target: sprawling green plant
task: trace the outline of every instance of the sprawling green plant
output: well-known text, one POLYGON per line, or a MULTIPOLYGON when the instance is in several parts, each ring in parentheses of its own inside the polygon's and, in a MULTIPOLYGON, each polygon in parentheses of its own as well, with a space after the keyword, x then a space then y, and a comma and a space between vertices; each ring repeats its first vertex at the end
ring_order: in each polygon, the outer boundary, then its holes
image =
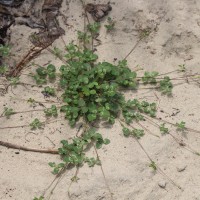
MULTIPOLYGON (((145 113, 152 117, 156 115, 156 103, 149 103, 145 101, 140 102, 136 99, 127 101, 124 96, 121 90, 126 89, 130 89, 137 90, 138 86, 137 73, 128 68, 126 60, 121 61, 116 65, 106 62, 97 62, 98 56, 88 49, 81 49, 72 43, 70 43, 66 48, 67 52, 65 56, 68 60, 67 63, 59 68, 59 84, 63 92, 62 94, 63 104, 64 104, 61 108, 61 112, 65 113, 65 116, 71 126, 74 126, 81 117, 85 122, 90 123, 99 120, 103 120, 109 123, 113 124, 118 117, 122 114, 127 124, 130 123, 134 120, 143 120, 141 113, 145 113)), ((36 81, 39 85, 47 82, 46 78, 50 73, 54 73, 53 78, 55 78, 56 70, 54 66, 49 73, 49 67, 45 68, 40 66, 36 71, 37 73, 33 78, 37 77, 36 81)), ((169 78, 165 78, 159 82, 161 91, 168 94, 171 92, 172 86, 169 78)), ((157 84, 155 77, 159 74, 154 72, 152 73, 146 72, 142 80, 145 84, 149 83, 157 84)), ((43 92, 53 96, 55 95, 55 89, 48 86, 46 86, 43 92)))
MULTIPOLYGON (((56 81, 59 85, 53 88, 49 86, 45 86, 42 93, 50 96, 54 96, 58 95, 56 88, 59 88, 59 94, 64 104, 60 107, 60 112, 64 113, 65 117, 68 121, 71 127, 74 127, 78 121, 82 121, 88 126, 80 136, 73 138, 72 142, 65 140, 61 141, 62 147, 58 149, 62 162, 57 164, 53 162, 48 163, 53 169, 52 173, 57 174, 61 172, 69 166, 82 166, 85 162, 91 167, 102 164, 98 158, 88 158, 85 150, 95 145, 97 149, 101 148, 103 144, 108 144, 111 142, 107 139, 103 139, 103 136, 92 128, 90 128, 94 122, 103 121, 110 124, 114 124, 116 120, 119 120, 122 126, 122 131, 125 137, 134 137, 137 141, 144 135, 145 131, 131 126, 133 121, 137 122, 145 120, 145 116, 156 117, 156 104, 145 101, 140 101, 136 99, 128 100, 125 98, 123 90, 135 90, 139 89, 139 84, 151 84, 163 93, 170 95, 173 87, 169 77, 165 77, 157 80, 159 72, 145 72, 143 77, 138 77, 136 72, 129 68, 126 60, 122 60, 115 64, 107 62, 98 62, 98 55, 91 50, 86 48, 84 44, 87 44, 90 38, 94 38, 100 27, 99 23, 89 24, 88 28, 90 35, 86 33, 78 32, 78 37, 83 47, 71 43, 66 46, 66 52, 64 56, 66 63, 58 68, 53 65, 49 65, 46 67, 37 67, 36 73, 33 77, 38 85, 40 86, 49 82, 56 81)), ((53 106, 44 110, 47 117, 58 117, 58 111, 56 105, 51 105, 53 106)), ((32 129, 41 128, 43 124, 36 118, 30 125, 32 129)), ((162 124, 160 128, 161 133, 165 134, 169 131, 162 124)), ((155 171, 157 168, 155 162, 152 159, 150 165, 155 171)))
MULTIPOLYGON (((109 144, 110 140, 106 139, 92 127, 95 122, 105 122, 112 125, 118 120, 122 127, 122 132, 125 137, 133 137, 140 145, 139 140, 145 133, 146 129, 140 126, 140 128, 133 126, 133 122, 140 125, 140 122, 144 121, 149 118, 156 118, 157 107, 155 103, 150 103, 146 101, 140 101, 137 99, 126 99, 124 95, 124 90, 139 90, 141 84, 145 86, 149 84, 162 93, 162 94, 171 95, 173 86, 168 76, 161 77, 158 72, 145 72, 143 76, 139 77, 135 71, 130 69, 125 59, 120 61, 116 64, 98 61, 98 55, 93 51, 86 47, 90 40, 94 40, 98 36, 98 32, 100 28, 100 24, 96 22, 87 26, 88 29, 85 33, 78 31, 79 46, 72 42, 67 45, 64 52, 54 48, 55 54, 59 57, 63 55, 64 64, 58 68, 51 64, 46 67, 41 66, 36 69, 36 74, 32 76, 39 86, 44 86, 42 93, 49 97, 52 96, 62 100, 62 104, 59 108, 54 105, 44 110, 46 117, 57 117, 59 114, 58 110, 65 115, 71 127, 74 127, 79 121, 83 122, 84 129, 80 136, 74 137, 71 141, 65 140, 60 141, 62 146, 58 149, 61 159, 61 163, 50 162, 49 164, 53 169, 53 174, 57 174, 61 172, 69 166, 78 167, 87 162, 90 168, 96 165, 102 165, 97 154, 96 158, 86 156, 86 151, 92 147, 98 149, 105 145, 109 144), (50 84, 54 83, 54 88, 46 84, 50 84)), ((160 171, 161 174, 165 174, 150 157, 144 149, 144 151, 150 161, 149 167, 156 171, 160 171)), ((42 128, 44 124, 36 118, 29 126, 33 129, 42 128)), ((164 123, 158 125, 161 134, 170 134, 168 129, 164 123)), ((182 122, 176 124, 177 130, 183 131, 186 125, 182 122)), ((29 99, 29 103, 35 103, 34 99, 29 99)), ((170 181, 179 188, 171 179, 170 181)))
MULTIPOLYGON (((71 43, 66 46, 66 53, 63 55, 66 60, 66 64, 62 65, 57 71, 55 66, 51 64, 46 67, 39 67, 36 69, 36 73, 33 77, 38 85, 42 85, 58 78, 59 86, 61 93, 61 97, 63 101, 60 111, 65 114, 65 118, 69 121, 70 126, 74 127, 80 119, 90 126, 93 123, 97 121, 103 121, 112 124, 114 124, 116 120, 122 120, 122 129, 125 137, 132 136, 139 140, 144 134, 144 130, 136 128, 127 127, 134 121, 144 121, 144 114, 152 117, 156 117, 156 104, 135 99, 127 101, 122 91, 126 89, 133 90, 137 90, 140 82, 144 84, 154 84, 163 94, 171 94, 172 84, 169 77, 165 77, 158 82, 156 78, 159 76, 159 72, 145 72, 142 78, 137 78, 137 73, 129 68, 126 60, 119 61, 118 64, 114 64, 107 62, 98 62, 98 55, 91 50, 84 47, 78 46, 73 43, 71 43)), ((49 165, 54 168, 53 173, 57 173, 62 169, 68 165, 81 165, 85 162, 92 166, 101 162, 97 159, 85 157, 84 149, 92 143, 96 143, 96 147, 99 148, 104 144, 108 144, 109 140, 103 138, 101 134, 97 133, 92 129, 87 129, 80 137, 74 138, 72 143, 65 141, 60 142, 64 146, 58 150, 64 162, 57 164, 54 162, 49 165)), ((88 43, 89 39, 94 37, 98 32, 100 27, 100 23, 94 23, 87 26, 90 35, 87 33, 78 32, 78 37, 81 42, 88 43)), ((53 106, 44 110, 46 116, 52 116, 57 117, 58 115, 57 109, 55 105, 51 105, 53 106)), ((55 89, 49 86, 45 86, 43 92, 49 96, 53 96, 57 95, 55 89)), ((30 125, 32 129, 41 128, 42 124, 36 118, 30 125)), ((166 133, 166 130, 161 126, 161 132, 166 133)))
MULTIPOLYGON (((42 93, 47 97, 56 97, 62 100, 62 105, 58 107, 54 105, 43 110, 46 117, 57 117, 61 112, 68 121, 70 126, 73 127, 79 122, 83 122, 84 129, 82 133, 71 140, 61 140, 61 146, 58 150, 61 159, 61 163, 50 162, 49 164, 53 169, 53 174, 58 174, 68 167, 79 167, 86 163, 91 167, 102 164, 97 153, 97 158, 87 156, 87 150, 94 146, 96 152, 104 145, 110 144, 110 140, 104 137, 92 127, 95 122, 105 122, 112 125, 117 121, 121 124, 122 132, 125 137, 133 137, 144 151, 150 161, 149 166, 155 171, 159 171, 167 177, 163 171, 159 167, 151 158, 141 145, 139 139, 144 136, 145 132, 149 131, 139 123, 148 119, 156 118, 157 107, 156 103, 152 103, 145 101, 140 101, 136 98, 132 99, 125 99, 124 90, 132 90, 137 91, 141 84, 146 87, 149 83, 154 88, 160 91, 162 94, 171 95, 173 87, 171 80, 168 76, 161 77, 159 73, 154 71, 150 72, 146 71, 142 77, 139 77, 135 71, 129 68, 126 60, 124 59, 115 64, 107 62, 98 62, 98 56, 93 49, 94 39, 97 39, 100 28, 100 23, 87 24, 87 32, 78 31, 79 46, 72 42, 65 46, 65 52, 55 47, 52 53, 62 60, 64 64, 58 67, 50 64, 46 67, 40 66, 37 68, 33 78, 38 86, 43 87, 42 93), (90 41, 92 45, 91 49, 88 48, 90 41), (132 126, 135 124, 141 127, 132 126), (52 82, 55 85, 52 87, 52 82)), ((36 117, 29 125, 32 130, 44 128, 45 122, 42 122, 36 117)), ((158 127, 162 135, 171 134, 165 122, 160 120, 165 123, 154 125, 158 127)), ((19 77, 8 77, 9 86, 16 86, 20 84, 25 84, 20 81, 19 77)), ((17 113, 11 108, 5 107, 1 117, 10 118, 10 116, 17 113)), ((167 123, 176 127, 178 131, 186 131, 185 122, 182 121, 175 124, 167 123)), ((0 46, 0 58, 9 55, 9 47, 5 46, 0 46)), ((115 22, 109 17, 105 28, 109 31, 113 30, 115 22)), ((150 30, 146 29, 141 32, 140 39, 150 35, 150 30)), ((34 105, 38 102, 29 97, 28 102, 34 105)), ((184 72, 186 71, 185 65, 180 65, 179 71, 184 72)), ((0 69, 0 74, 4 74, 7 70, 6 66, 0 69)), ((187 148, 192 152, 199 156, 200 154, 192 149, 187 148)), ((35 196, 34 200, 44 200, 43 196, 36 198, 35 196)), ((170 178, 169 180, 180 189, 170 178)), ((182 143, 182 146, 187 145, 182 143)))

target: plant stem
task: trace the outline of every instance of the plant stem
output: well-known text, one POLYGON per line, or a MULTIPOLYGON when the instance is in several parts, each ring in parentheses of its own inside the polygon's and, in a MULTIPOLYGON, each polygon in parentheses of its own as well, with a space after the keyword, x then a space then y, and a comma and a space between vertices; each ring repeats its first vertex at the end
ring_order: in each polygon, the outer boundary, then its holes
MULTIPOLYGON (((104 179, 106 185, 110 194, 111 199, 114 200, 113 197, 113 193, 112 193, 107 180, 104 172, 102 164, 100 166, 104 179)), ((93 145, 94 149, 97 156, 97 159, 100 160, 100 157, 96 148, 94 144, 93 145)))
POLYGON ((140 38, 136 43, 132 49, 130 51, 124 58, 123 60, 126 60, 135 49, 136 49, 140 42, 143 38, 140 38))
POLYGON ((22 146, 14 144, 8 142, 0 141, 0 145, 6 147, 19 150, 34 152, 42 153, 53 154, 58 154, 58 150, 53 150, 49 149, 45 150, 41 149, 37 149, 29 148, 22 146))

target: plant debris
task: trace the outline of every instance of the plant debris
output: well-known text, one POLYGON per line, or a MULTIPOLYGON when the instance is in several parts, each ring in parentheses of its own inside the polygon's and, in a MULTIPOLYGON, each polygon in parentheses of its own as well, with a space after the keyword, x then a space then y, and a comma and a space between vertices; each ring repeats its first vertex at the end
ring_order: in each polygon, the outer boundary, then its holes
POLYGON ((108 15, 109 11, 113 10, 112 9, 111 5, 109 4, 95 4, 97 5, 90 3, 88 4, 87 4, 85 8, 86 12, 90 13, 95 21, 98 22, 103 18, 108 15))
POLYGON ((59 12, 59 9, 62 3, 62 0, 45 0, 42 6, 41 3, 36 1, 24 0, 0 0, 0 44, 5 42, 1 39, 6 37, 6 33, 8 28, 13 24, 17 24, 24 25, 28 26, 32 28, 39 28, 39 33, 35 33, 34 35, 31 35, 30 39, 33 44, 38 47, 46 47, 51 44, 64 33, 63 29, 59 27, 59 24, 56 18, 59 12))
POLYGON ((45 0, 45 1, 42 8, 42 14, 43 14, 46 26, 46 30, 45 31, 41 31, 32 35, 31 35, 30 39, 33 44, 38 47, 46 47, 53 43, 55 40, 65 33, 65 32, 60 26, 59 28, 59 24, 56 18, 58 14, 60 6, 61 6, 62 2, 62 0, 45 0))
POLYGON ((1 4, 0 7, 0 45, 5 45, 6 41, 7 32, 10 26, 13 24, 14 20, 12 16, 11 16, 6 8, 1 7, 1 4))
POLYGON ((0 0, 0 4, 8 6, 19 6, 25 1, 23 0, 0 0))

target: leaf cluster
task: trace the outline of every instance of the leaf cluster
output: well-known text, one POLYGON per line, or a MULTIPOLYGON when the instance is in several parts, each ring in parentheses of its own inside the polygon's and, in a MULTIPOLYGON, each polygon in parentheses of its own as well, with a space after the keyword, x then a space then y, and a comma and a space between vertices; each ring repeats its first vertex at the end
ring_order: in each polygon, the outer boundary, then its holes
POLYGON ((179 131, 183 131, 187 128, 185 126, 186 122, 182 121, 180 123, 176 123, 177 130, 179 131))
POLYGON ((98 133, 93 129, 89 129, 88 131, 84 133, 81 137, 75 137, 72 141, 71 143, 66 140, 61 140, 62 147, 58 149, 60 154, 63 161, 62 163, 56 164, 53 162, 48 164, 53 168, 53 173, 55 174, 59 173, 61 169, 62 169, 66 166, 70 165, 74 166, 78 165, 82 165, 87 162, 89 166, 92 167, 96 164, 96 165, 100 165, 100 162, 98 158, 97 159, 93 158, 88 158, 85 154, 85 150, 89 148, 90 146, 94 144, 98 150, 99 149, 100 149, 104 143, 106 145, 110 143, 110 139, 103 139, 102 134, 98 133))
POLYGON ((53 54, 57 57, 62 57, 62 50, 56 47, 54 47, 53 50, 53 54))
POLYGON ((165 126, 165 123, 161 124, 159 128, 162 135, 163 134, 164 135, 169 133, 169 129, 165 126))
POLYGON ((146 84, 156 84, 157 83, 156 78, 159 74, 159 73, 155 71, 149 72, 146 71, 144 74, 144 76, 142 78, 143 83, 146 84))
POLYGON ((6 116, 7 119, 9 119, 11 115, 12 115, 16 113, 12 108, 4 107, 3 117, 4 116, 6 116))
POLYGON ((182 72, 186 72, 186 68, 185 64, 181 64, 183 65, 178 65, 179 69, 178 71, 182 72))
POLYGON ((42 67, 37 68, 36 72, 37 74, 33 76, 33 77, 38 85, 42 85, 47 83, 47 76, 51 82, 52 81, 56 78, 56 69, 54 65, 50 64, 46 67, 48 68, 42 67))
POLYGON ((165 76, 163 80, 161 80, 159 84, 160 84, 160 90, 162 93, 167 95, 171 95, 173 87, 172 81, 171 83, 169 76, 168 78, 168 76, 165 76))
POLYGON ((55 92, 56 93, 54 88, 47 86, 46 86, 42 92, 44 95, 49 96, 55 96, 55 92))
POLYGON ((145 72, 143 78, 142 76, 142 80, 144 84, 149 84, 158 85, 158 89, 160 90, 162 94, 171 95, 172 91, 173 85, 169 77, 167 76, 166 76, 162 79, 159 81, 156 79, 158 77, 159 73, 155 71, 151 72, 145 72))
POLYGON ((91 36, 84 32, 79 31, 77 32, 79 41, 82 42, 89 43, 90 41, 91 36))
POLYGON ((53 117, 51 116, 56 117, 58 116, 58 114, 57 107, 54 105, 52 105, 51 108, 48 108, 44 110, 44 114, 45 113, 47 117, 53 117))
POLYGON ((150 103, 146 101, 143 101, 141 102, 136 99, 132 99, 134 100, 129 100, 124 102, 122 105, 122 113, 125 120, 127 124, 130 124, 133 120, 137 121, 141 121, 144 120, 142 113, 144 113, 150 116, 151 117, 155 117, 156 115, 157 108, 155 103, 150 103))
POLYGON ((128 129, 130 128, 125 127, 124 126, 122 130, 125 137, 127 137, 131 136, 136 138, 139 139, 143 136, 144 136, 144 130, 140 129, 136 129, 136 128, 132 130, 128 129))
POLYGON ((92 34, 92 36, 96 35, 99 31, 100 27, 101 26, 99 22, 95 22, 91 24, 88 24, 87 27, 88 31, 92 34))
POLYGON ((5 73, 9 71, 8 66, 2 65, 4 66, 0 66, 0 75, 2 75, 7 74, 5 73))
POLYGON ((31 129, 34 129, 32 130, 37 129, 41 129, 43 126, 43 124, 39 119, 35 118, 30 124, 31 129))
POLYGON ((157 170, 157 166, 155 162, 154 161, 150 161, 152 162, 149 164, 149 167, 153 169, 155 172, 157 170))
POLYGON ((121 102, 124 98, 122 94, 119 92, 119 88, 122 87, 136 88, 137 84, 136 79, 136 73, 131 71, 128 67, 119 63, 119 65, 113 65, 109 63, 105 62, 99 63, 95 63, 98 57, 98 56, 89 50, 81 50, 76 46, 71 43, 66 47, 68 53, 64 56, 71 60, 69 60, 66 65, 62 65, 59 70, 60 72, 60 85, 64 92, 62 96, 64 103, 67 103, 60 110, 65 113, 67 118, 72 126, 73 126, 80 117, 84 117, 87 121, 91 122, 97 119, 102 119, 113 123, 120 110, 120 106, 121 102))
POLYGON ((103 26, 107 29, 108 33, 109 32, 113 30, 115 26, 115 22, 116 23, 111 17, 108 17, 107 22, 107 24, 103 26))
MULTIPOLYGON (((113 64, 106 62, 96 62, 99 56, 87 49, 81 49, 72 43, 71 43, 65 47, 67 52, 65 56, 67 59, 66 64, 61 66, 59 70, 59 83, 63 92, 62 97, 64 104, 61 108, 61 112, 65 113, 65 116, 71 126, 74 126, 81 116, 86 122, 93 122, 97 120, 102 120, 112 124, 114 123, 116 118, 122 113, 126 123, 130 123, 134 120, 143 120, 141 113, 145 113, 152 117, 156 115, 156 103, 149 103, 145 101, 140 102, 136 99, 126 101, 122 92, 121 89, 137 89, 138 84, 136 72, 128 68, 126 60, 119 61, 118 64, 113 64)), ((36 76, 43 77, 46 83, 46 77, 51 73, 55 73, 56 71, 55 66, 50 65, 46 67, 48 68, 40 67, 36 70, 37 74, 36 76)), ((151 73, 146 73, 143 79, 146 83, 153 83, 155 78, 158 74, 156 71, 151 73)), ((55 89, 48 86, 44 88, 43 93, 54 96, 55 94, 55 89)), ((46 110, 46 112, 52 112, 52 110, 46 110)), ((53 115, 49 113, 49 117, 53 115)))
POLYGON ((9 56, 10 52, 10 47, 6 45, 0 45, 0 57, 4 57, 9 56))
POLYGON ((20 78, 18 77, 8 77, 8 81, 9 81, 11 86, 17 86, 20 82, 20 78))

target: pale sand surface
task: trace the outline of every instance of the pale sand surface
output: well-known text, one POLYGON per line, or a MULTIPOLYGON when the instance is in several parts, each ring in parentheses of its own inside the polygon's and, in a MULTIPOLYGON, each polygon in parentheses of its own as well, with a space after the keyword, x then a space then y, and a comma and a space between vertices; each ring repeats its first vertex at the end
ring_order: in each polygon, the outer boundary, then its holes
MULTIPOLYGON (((113 63, 113 58, 123 59, 138 40, 138 29, 151 28, 153 31, 149 37, 140 43, 133 53, 128 58, 129 67, 134 69, 137 65, 149 71, 153 70, 165 73, 178 69, 178 65, 184 64, 191 73, 200 72, 200 59, 199 55, 200 45, 200 1, 196 0, 112 0, 111 4, 113 8, 109 15, 116 21, 116 28, 111 34, 107 34, 103 25, 103 20, 99 38, 102 44, 96 47, 100 61, 105 60, 113 63)), ((200 158, 178 145, 170 135, 157 138, 147 133, 140 141, 146 150, 168 176, 183 188, 183 191, 178 189, 165 177, 158 173, 153 173, 152 169, 148 167, 149 161, 144 153, 134 140, 123 137, 120 126, 117 122, 111 129, 102 128, 98 131, 111 140, 110 144, 102 148, 99 153, 107 180, 115 200, 200 200, 200 158), (158 184, 164 180, 167 184, 164 190, 158 184), (177 168, 186 166, 184 171, 178 173, 177 168)), ((40 196, 55 177, 47 163, 52 161, 59 162, 59 156, 53 155, 27 152, 10 149, 0 146, 0 200, 31 200, 35 196, 40 196)), ((142 90, 138 93, 128 92, 127 97, 132 98, 136 97, 159 103, 158 116, 172 122, 185 121, 187 126, 200 130, 200 89, 198 85, 185 83, 175 87, 171 98, 162 95, 156 91, 142 90), (171 116, 176 110, 181 110, 176 116, 171 116)), ((35 131, 31 133, 29 127, 13 129, 0 130, 0 140, 39 149, 58 148, 61 139, 69 139, 75 136, 77 129, 72 129, 68 126, 67 121, 59 122, 47 125, 44 130, 35 131)), ((77 183, 72 184, 70 191, 72 200, 109 200, 110 196, 99 165, 92 168, 85 165, 79 169, 78 175, 79 179, 77 183)), ((82 4, 77 0, 70 0, 68 6, 64 0, 61 10, 67 17, 67 23, 71 26, 66 26, 63 22, 62 17, 59 18, 61 25, 65 30, 67 34, 63 37, 66 43, 76 39, 76 32, 83 29, 82 4)), ((3 112, 3 105, 10 107, 17 111, 30 110, 30 105, 24 101, 11 99, 14 98, 27 99, 31 97, 38 100, 45 101, 41 93, 42 89, 32 88, 28 90, 21 85, 12 90, 16 95, 9 90, 7 94, 0 96, 0 107, 3 112)), ((15 25, 11 30, 11 40, 12 50, 15 54, 12 59, 17 60, 25 54, 31 45, 28 39, 30 33, 36 31, 24 26, 15 25)), ((45 119, 42 111, 11 116, 10 121, 4 118, 0 119, 0 127, 28 124, 35 118, 45 119)), ((68 200, 67 190, 76 168, 70 170, 65 174, 52 195, 51 200, 68 200)), ((200 134, 188 132, 185 137, 172 130, 172 134, 182 137, 193 148, 200 151, 200 134)), ((41 55, 34 60, 35 64, 43 65, 50 62, 59 67, 62 63, 47 51, 43 51, 41 55)), ((58 39, 53 43, 53 47, 64 47, 62 40, 58 39)), ((21 76, 22 81, 28 83, 35 83, 30 77, 21 76)), ((160 134, 158 130, 152 126, 147 124, 148 128, 156 134, 160 134)), ((23 72, 25 73, 34 72, 35 67, 31 67, 23 72)), ((95 151, 91 150, 89 154, 95 157, 95 151)), ((176 77, 181 75, 176 73, 170 76, 176 77)), ((104 0, 94 2, 108 3, 104 0)), ((44 108, 38 105, 36 109, 44 108)), ((87 4, 93 2, 86 0, 87 4)))

